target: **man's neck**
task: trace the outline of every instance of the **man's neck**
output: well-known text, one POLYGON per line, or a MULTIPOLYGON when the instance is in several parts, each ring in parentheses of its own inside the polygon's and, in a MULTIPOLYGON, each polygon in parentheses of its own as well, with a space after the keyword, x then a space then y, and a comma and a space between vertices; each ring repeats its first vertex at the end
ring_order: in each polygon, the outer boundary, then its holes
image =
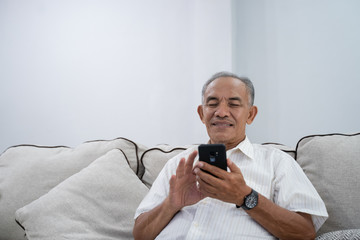
POLYGON ((236 147, 247 138, 246 137, 245 135, 241 140, 234 142, 217 142, 213 141, 210 139, 208 143, 215 144, 224 144, 226 148, 226 151, 230 150, 236 147))

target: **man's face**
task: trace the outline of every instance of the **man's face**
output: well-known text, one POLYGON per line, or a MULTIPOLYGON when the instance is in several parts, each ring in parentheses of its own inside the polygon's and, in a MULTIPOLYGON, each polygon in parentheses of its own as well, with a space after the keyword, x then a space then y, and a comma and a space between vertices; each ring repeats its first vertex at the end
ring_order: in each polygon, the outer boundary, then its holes
POLYGON ((220 77, 209 84, 204 94, 203 105, 198 106, 198 112, 202 121, 206 126, 211 143, 224 143, 228 150, 238 145, 245 137, 245 132, 246 124, 251 124, 255 117, 257 112, 257 107, 249 105, 249 97, 244 83, 237 79, 229 77, 220 77))

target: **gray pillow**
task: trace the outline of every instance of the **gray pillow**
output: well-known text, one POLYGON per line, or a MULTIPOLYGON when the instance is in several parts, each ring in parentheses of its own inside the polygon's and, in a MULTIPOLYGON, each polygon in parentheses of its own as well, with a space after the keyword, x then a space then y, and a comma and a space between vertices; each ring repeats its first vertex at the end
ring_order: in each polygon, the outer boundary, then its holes
POLYGON ((304 137, 298 143, 296 148, 297 152, 296 159, 324 201, 326 205, 329 214, 329 218, 319 230, 318 235, 328 232, 338 230, 359 228, 360 224, 360 210, 359 206, 360 198, 360 173, 360 134, 348 135, 336 134, 330 135, 321 135, 304 137))
POLYGON ((101 140, 88 142, 81 144, 75 148, 63 147, 45 147, 30 145, 13 146, 0 155, 0 240, 13 240, 24 239, 24 231, 18 226, 14 220, 14 216, 15 212, 18 208, 22 207, 46 193, 62 181, 86 167, 96 159, 113 149, 120 149, 125 153, 126 159, 133 171, 140 174, 138 155, 144 151, 145 147, 124 138, 119 138, 112 140, 101 140))
POLYGON ((134 214, 137 207, 148 191, 136 175, 130 168, 122 152, 118 150, 112 150, 92 163, 87 167, 78 173, 70 177, 43 196, 22 208, 16 211, 16 219, 24 228, 29 239, 50 239, 54 240, 63 239, 132 239, 132 232, 134 221, 134 214))
POLYGON ((360 229, 348 229, 350 230, 346 230, 331 232, 323 234, 322 235, 317 237, 316 240, 356 240, 360 239, 360 229))

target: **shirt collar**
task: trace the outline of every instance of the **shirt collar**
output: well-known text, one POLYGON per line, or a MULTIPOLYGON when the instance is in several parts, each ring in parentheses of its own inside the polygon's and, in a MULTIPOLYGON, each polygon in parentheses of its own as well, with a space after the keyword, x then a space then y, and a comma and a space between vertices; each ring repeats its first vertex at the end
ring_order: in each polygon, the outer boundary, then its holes
POLYGON ((234 151, 239 150, 243 153, 248 157, 251 159, 254 159, 254 150, 253 146, 247 136, 246 136, 244 140, 237 145, 237 146, 230 150, 229 151, 229 155, 234 151))

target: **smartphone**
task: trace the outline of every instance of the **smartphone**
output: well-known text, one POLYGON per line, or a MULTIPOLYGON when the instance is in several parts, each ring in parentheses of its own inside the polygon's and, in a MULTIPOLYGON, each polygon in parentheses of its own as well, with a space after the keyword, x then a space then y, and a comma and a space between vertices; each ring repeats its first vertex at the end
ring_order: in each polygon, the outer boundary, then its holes
POLYGON ((210 164, 218 167, 226 171, 228 171, 227 170, 226 149, 224 144, 202 144, 198 146, 199 160, 199 161, 203 161, 210 164))

